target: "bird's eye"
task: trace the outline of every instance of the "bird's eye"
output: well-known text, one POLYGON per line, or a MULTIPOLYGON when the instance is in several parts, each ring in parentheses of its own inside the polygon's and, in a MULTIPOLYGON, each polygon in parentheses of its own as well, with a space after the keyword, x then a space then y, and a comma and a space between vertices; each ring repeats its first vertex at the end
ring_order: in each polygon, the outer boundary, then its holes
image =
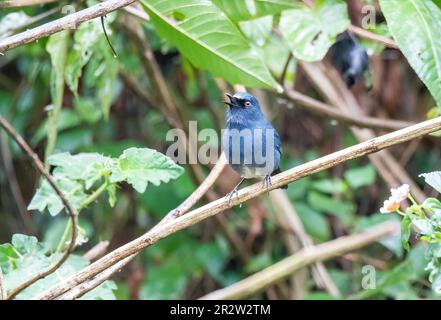
POLYGON ((251 105, 252 105, 250 101, 247 101, 244 103, 245 107, 251 107, 251 105))

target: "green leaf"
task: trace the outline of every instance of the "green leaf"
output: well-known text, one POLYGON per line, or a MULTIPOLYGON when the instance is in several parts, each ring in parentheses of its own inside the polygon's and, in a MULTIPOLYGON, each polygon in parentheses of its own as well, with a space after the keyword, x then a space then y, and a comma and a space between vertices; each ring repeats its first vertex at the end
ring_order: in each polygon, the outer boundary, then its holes
POLYGON ((311 185, 312 188, 318 191, 329 194, 333 194, 344 193, 348 191, 348 187, 346 183, 343 180, 339 179, 319 179, 321 180, 314 181, 311 185))
POLYGON ((344 176, 349 185, 354 189, 360 188, 361 187, 370 185, 374 183, 376 178, 376 170, 371 164, 365 166, 351 169, 348 169, 344 174, 344 176))
POLYGON ((271 34, 273 25, 273 16, 265 16, 260 18, 253 20, 241 22, 239 25, 242 32, 254 45, 259 46, 263 46, 271 34))
MULTIPOLYGON (((53 216, 57 215, 64 207, 64 206, 61 200, 47 181, 48 180, 43 180, 40 187, 37 190, 28 206, 27 210, 36 210, 43 212, 47 208, 50 214, 53 216)), ((63 177, 56 177, 56 182, 61 191, 63 192, 67 199, 74 207, 78 209, 81 207, 81 204, 88 196, 84 193, 83 186, 79 183, 63 177)))
POLYGON ((140 292, 142 299, 154 300, 161 299, 177 299, 183 294, 188 280, 187 274, 181 269, 180 262, 176 259, 168 259, 167 261, 159 266, 151 265, 149 271, 140 292))
POLYGON ((429 220, 416 218, 412 220, 412 224, 418 229, 420 234, 425 235, 431 236, 432 235, 434 231, 432 226, 429 220))
POLYGON ((353 203, 333 199, 333 198, 319 193, 314 191, 308 193, 308 202, 312 208, 325 213, 330 213, 338 217, 341 221, 346 226, 351 224, 353 220, 355 211, 355 207, 353 203))
POLYGON ((58 119, 60 111, 62 107, 64 92, 64 75, 67 56, 67 52, 70 41, 70 34, 69 30, 65 30, 50 36, 50 37, 46 48, 51 58, 52 66, 52 70, 50 82, 50 89, 52 100, 52 108, 48 113, 48 121, 47 123, 48 131, 47 135, 48 139, 45 152, 45 156, 47 157, 52 153, 56 143, 58 128, 58 119))
POLYGON ((437 171, 433 172, 421 174, 418 176, 424 178, 426 183, 428 184, 437 191, 441 193, 441 171, 437 171))
POLYGON ((322 242, 327 241, 331 238, 331 230, 328 222, 325 215, 318 212, 306 204, 305 203, 296 201, 294 204, 296 211, 304 226, 306 231, 308 234, 322 242))
MULTIPOLYGON (((81 120, 77 113, 73 112, 72 110, 62 109, 59 114, 57 123, 59 132, 62 130, 73 128, 81 123, 81 120)), ((31 141, 31 145, 35 146, 44 138, 47 136, 48 126, 48 121, 46 120, 41 123, 31 141)))
POLYGON ((117 198, 116 194, 116 190, 117 186, 115 184, 109 184, 107 188, 108 196, 108 200, 110 207, 112 207, 113 208, 115 206, 117 198))
POLYGON ((409 240, 411 233, 411 226, 412 222, 411 218, 407 215, 403 218, 401 225, 401 239, 403 247, 406 251, 409 251, 410 249, 409 240))
POLYGON ((116 88, 117 83, 119 66, 114 57, 108 54, 107 53, 101 63, 101 68, 94 73, 97 75, 96 84, 96 89, 97 97, 101 104, 101 109, 105 119, 108 119, 110 108, 115 98, 118 91, 116 88))
POLYGON ((267 15, 274 15, 279 13, 284 10, 301 6, 293 0, 233 0, 212 0, 212 2, 222 10, 228 17, 234 21, 238 21, 249 20, 261 17, 267 15))
POLYGON ((441 215, 441 203, 438 199, 434 198, 426 198, 424 202, 422 204, 423 207, 432 210, 435 214, 440 215, 441 215))
POLYGON ((439 273, 435 278, 432 283, 432 289, 435 293, 440 294, 441 294, 441 273, 439 273))
POLYGON ((167 183, 172 179, 176 179, 184 172, 183 168, 173 162, 173 160, 155 150, 146 148, 129 148, 119 157, 110 177, 110 182, 118 182, 125 181, 133 186, 138 192, 143 193, 149 183, 153 183, 156 187, 163 182, 167 183))
POLYGON ((210 2, 203 0, 182 0, 174 1, 152 0, 140 0, 148 13, 159 35, 169 40, 195 67, 210 71, 214 75, 225 79, 233 84, 242 84, 246 86, 281 89, 277 82, 273 79, 261 58, 249 45, 238 29, 223 13, 220 9, 210 2))
MULTIPOLYGON (((398 215, 376 213, 367 217, 362 217, 356 220, 356 231, 358 232, 363 231, 372 227, 383 223, 387 221, 395 221, 398 223, 400 219, 398 215)), ((403 247, 400 234, 395 234, 381 240, 378 242, 391 251, 395 253, 397 257, 401 257, 403 254, 403 247)))
POLYGON ((297 59, 311 62, 322 60, 333 43, 335 42, 336 36, 344 31, 349 27, 350 23, 347 12, 346 2, 340 0, 328 0, 324 1, 317 1, 315 8, 310 8, 305 5, 303 8, 286 10, 282 14, 279 28, 288 45, 291 49, 293 54, 297 59))
POLYGON ((25 26, 33 20, 32 17, 28 16, 25 12, 21 11, 19 12, 12 12, 4 16, 0 19, 0 39, 3 39, 14 33, 14 31, 16 31, 20 29, 24 26, 25 26))
POLYGON ((441 108, 441 9, 434 4, 431 0, 380 0, 381 8, 385 16, 390 30, 401 50, 418 75, 428 88, 437 102, 439 108, 441 108))
POLYGON ((56 167, 53 173, 57 176, 63 176, 72 180, 83 180, 85 184, 85 189, 87 190, 91 188, 93 184, 109 171, 111 170, 113 163, 113 159, 104 156, 97 153, 83 153, 72 155, 69 153, 60 153, 50 156, 48 159, 48 163, 56 167))
POLYGON ((78 84, 78 80, 82 73, 83 68, 90 59, 94 51, 94 46, 101 35, 102 37, 102 31, 99 19, 86 22, 80 25, 76 31, 74 37, 74 45, 68 56, 65 74, 66 83, 74 94, 77 95, 78 84))
MULTIPOLYGON (((59 260, 61 255, 58 253, 52 255, 48 255, 48 251, 42 243, 38 242, 37 238, 30 236, 19 234, 15 234, 12 238, 11 244, 4 244, 0 246, 0 258, 4 251, 2 248, 8 248, 10 255, 6 257, 11 261, 15 262, 8 268, 1 264, 5 280, 4 284, 7 291, 11 290, 37 274, 48 269, 52 263, 59 260)), ((57 271, 31 285, 16 296, 16 299, 31 299, 49 288, 81 270, 90 263, 83 257, 75 255, 70 255, 69 257, 57 271)), ((98 287, 82 297, 82 299, 115 299, 112 291, 116 288, 115 284, 111 281, 107 281, 98 287)))

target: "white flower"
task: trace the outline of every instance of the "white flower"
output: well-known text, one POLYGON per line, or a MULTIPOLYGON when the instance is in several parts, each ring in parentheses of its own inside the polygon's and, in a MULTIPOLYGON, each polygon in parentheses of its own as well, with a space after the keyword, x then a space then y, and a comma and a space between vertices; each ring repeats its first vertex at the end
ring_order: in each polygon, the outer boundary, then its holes
POLYGON ((397 203, 393 197, 390 197, 390 198, 384 201, 383 207, 380 208, 380 212, 383 213, 391 213, 397 211, 399 208, 399 203, 397 203))
POLYGON ((392 188, 391 191, 391 198, 393 198, 395 202, 399 204, 400 203, 405 200, 406 200, 410 192, 410 188, 408 184, 403 184, 403 185, 395 189, 392 188))
POLYGON ((403 184, 403 185, 397 188, 392 188, 391 191, 391 195, 389 199, 385 200, 382 208, 380 208, 380 212, 383 213, 389 213, 394 212, 398 210, 402 201, 406 200, 408 196, 410 193, 410 188, 408 184, 403 184))

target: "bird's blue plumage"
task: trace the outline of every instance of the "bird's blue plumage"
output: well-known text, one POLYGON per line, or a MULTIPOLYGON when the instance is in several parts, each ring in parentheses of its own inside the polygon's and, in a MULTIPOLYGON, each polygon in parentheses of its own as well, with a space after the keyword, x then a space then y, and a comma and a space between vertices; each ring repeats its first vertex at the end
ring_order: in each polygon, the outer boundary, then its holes
POLYGON ((233 96, 229 96, 230 102, 226 102, 229 106, 226 118, 226 127, 223 134, 222 144, 229 163, 233 169, 239 173, 244 178, 252 178, 265 177, 270 175, 279 168, 281 153, 281 145, 278 133, 265 117, 262 112, 258 100, 253 95, 246 93, 237 93, 233 96))

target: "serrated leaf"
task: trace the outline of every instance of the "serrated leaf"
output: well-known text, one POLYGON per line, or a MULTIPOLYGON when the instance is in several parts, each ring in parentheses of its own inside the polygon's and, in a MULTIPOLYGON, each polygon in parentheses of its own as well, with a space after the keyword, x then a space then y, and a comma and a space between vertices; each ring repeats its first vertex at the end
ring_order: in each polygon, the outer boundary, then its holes
POLYGON ((249 20, 261 17, 267 15, 274 15, 279 13, 284 10, 301 6, 293 0, 233 0, 212 0, 212 2, 222 10, 228 17, 234 21, 238 21, 249 20))
POLYGON ((113 159, 96 153, 83 153, 72 155, 69 153, 61 153, 50 156, 48 159, 48 163, 56 167, 53 173, 57 176, 62 176, 74 180, 84 180, 86 190, 90 189, 96 181, 100 179, 106 171, 110 170, 113 163, 113 159))
POLYGON ((152 183, 156 186, 163 182, 167 183, 171 179, 176 179, 184 172, 183 168, 173 162, 173 160, 155 150, 147 148, 129 148, 119 157, 116 165, 110 177, 110 182, 120 182, 125 181, 133 186, 134 189, 143 194, 149 182, 152 183))
MULTIPOLYGON (((47 181, 43 180, 40 187, 37 190, 28 206, 27 210, 36 210, 43 212, 47 208, 50 214, 54 216, 61 212, 64 206, 61 200, 47 181)), ((81 204, 88 196, 84 193, 83 186, 79 183, 63 177, 58 177, 56 180, 58 186, 64 194, 69 202, 77 209, 81 208, 81 204)))
POLYGON ((335 42, 336 36, 344 31, 349 27, 350 23, 347 12, 347 7, 345 2, 341 0, 327 0, 325 1, 318 1, 314 8, 310 8, 305 5, 303 8, 286 10, 282 13, 279 28, 288 45, 291 49, 294 56, 298 59, 309 62, 322 60, 333 43, 335 42))
POLYGON ((428 184, 437 191, 441 193, 441 171, 436 171, 428 173, 420 174, 419 177, 423 177, 424 178, 426 183, 428 184))
POLYGON ((431 0, 381 0, 380 4, 390 30, 401 50, 415 71, 428 88, 435 99, 440 109, 441 107, 441 9, 434 4, 431 0))
POLYGON ((180 0, 174 1, 152 0, 140 0, 148 13, 158 33, 163 37, 167 39, 197 68, 210 71, 214 75, 225 79, 233 84, 242 84, 246 86, 267 88, 271 87, 281 90, 280 85, 274 80, 258 54, 250 46, 237 28, 217 6, 206 0, 180 0))
MULTIPOLYGON (((0 248, 12 248, 13 255, 9 256, 9 259, 15 262, 8 269, 1 265, 4 272, 4 284, 7 291, 11 290, 37 274, 48 269, 51 265, 61 257, 59 253, 51 255, 44 249, 44 245, 38 241, 35 237, 19 234, 15 234, 12 239, 12 244, 2 244, 0 248), (18 252, 20 255, 14 254, 18 252)), ((49 288, 81 270, 89 264, 85 258, 77 255, 70 255, 69 257, 57 271, 38 281, 21 292, 15 299, 31 299, 49 288)), ((106 282, 82 297, 82 299, 115 299, 113 292, 115 285, 112 281, 106 282)))

